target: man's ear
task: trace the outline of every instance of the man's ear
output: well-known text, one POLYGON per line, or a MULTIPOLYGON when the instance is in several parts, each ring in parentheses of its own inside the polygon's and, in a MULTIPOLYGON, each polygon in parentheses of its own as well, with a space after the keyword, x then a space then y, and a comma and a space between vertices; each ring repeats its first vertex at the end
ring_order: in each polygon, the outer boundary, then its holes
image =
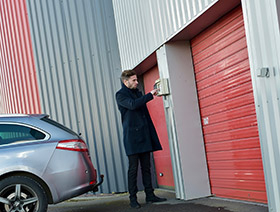
POLYGON ((128 80, 124 79, 123 81, 124 85, 126 85, 127 87, 128 83, 128 80))

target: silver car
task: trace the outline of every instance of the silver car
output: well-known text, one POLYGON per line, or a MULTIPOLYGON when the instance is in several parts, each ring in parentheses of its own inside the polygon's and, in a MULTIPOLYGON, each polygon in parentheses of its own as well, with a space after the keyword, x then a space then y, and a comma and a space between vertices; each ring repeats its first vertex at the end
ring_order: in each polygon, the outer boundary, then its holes
POLYGON ((91 191, 98 191, 97 187, 103 182, 103 176, 101 176, 101 182, 97 183, 97 176, 95 168, 92 164, 86 143, 75 133, 71 130, 49 118, 48 115, 0 115, 0 212, 43 212, 47 211, 48 204, 54 204, 82 194, 91 191))

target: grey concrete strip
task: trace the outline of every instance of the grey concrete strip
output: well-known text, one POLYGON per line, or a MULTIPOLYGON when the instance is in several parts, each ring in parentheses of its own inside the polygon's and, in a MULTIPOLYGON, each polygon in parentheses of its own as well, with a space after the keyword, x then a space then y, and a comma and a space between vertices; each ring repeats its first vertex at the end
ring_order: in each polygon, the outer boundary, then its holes
POLYGON ((139 192, 138 197, 138 201, 143 206, 139 209, 133 209, 129 207, 129 201, 127 193, 121 194, 113 194, 93 195, 89 194, 80 196, 72 199, 68 201, 55 205, 50 205, 48 212, 95 212, 99 211, 106 212, 127 212, 131 211, 144 212, 175 212, 179 211, 198 212, 268 212, 268 207, 264 204, 254 204, 245 202, 228 200, 226 199, 211 197, 198 199, 189 201, 181 200, 176 199, 174 192, 159 189, 154 192, 159 196, 167 198, 166 202, 150 204, 145 204, 145 196, 144 192, 139 192))

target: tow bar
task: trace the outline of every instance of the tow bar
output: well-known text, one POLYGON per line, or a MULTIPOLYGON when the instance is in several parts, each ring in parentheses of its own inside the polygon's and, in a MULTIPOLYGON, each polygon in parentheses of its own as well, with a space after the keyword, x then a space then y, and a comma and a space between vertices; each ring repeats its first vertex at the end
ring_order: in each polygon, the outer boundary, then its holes
POLYGON ((97 192, 98 191, 98 187, 103 183, 104 179, 104 175, 102 173, 100 176, 100 182, 94 185, 93 188, 93 192, 97 192))

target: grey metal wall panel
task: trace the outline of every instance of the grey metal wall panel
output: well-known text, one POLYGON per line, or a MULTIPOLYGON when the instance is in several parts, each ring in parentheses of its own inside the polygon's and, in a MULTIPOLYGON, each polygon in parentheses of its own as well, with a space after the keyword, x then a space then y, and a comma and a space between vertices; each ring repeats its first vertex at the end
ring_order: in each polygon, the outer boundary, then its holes
POLYGON ((254 93, 261 145, 264 170, 268 199, 269 211, 278 212, 280 211, 280 169, 279 165, 280 157, 280 104, 279 100, 280 92, 280 42, 279 9, 277 12, 277 4, 278 0, 266 0, 268 1, 258 0, 252 1, 242 0, 242 4, 248 49, 251 72, 254 93), (268 68, 270 76, 261 76, 260 72, 262 68, 268 68))
POLYGON ((28 13, 31 29, 36 66, 42 109, 44 113, 50 114, 52 118, 66 125, 75 131, 81 133, 83 137, 88 143, 93 162, 99 174, 104 173, 105 181, 101 188, 101 192, 126 191, 126 174, 127 160, 123 149, 120 120, 115 101, 114 95, 120 84, 118 79, 121 72, 120 62, 112 4, 112 0, 27 0, 28 13))
POLYGON ((182 29, 188 25, 206 10, 219 0, 140 0, 113 0, 113 4, 115 16, 118 39, 120 50, 120 54, 123 70, 133 68, 141 62, 152 53, 168 40, 178 33, 182 29))
POLYGON ((198 102, 193 67, 190 44, 184 40, 163 45, 157 52, 157 56, 160 78, 167 78, 169 83, 170 95, 166 96, 163 100, 165 107, 165 112, 167 124, 169 143, 173 167, 174 179, 176 195, 177 198, 188 200, 191 199, 199 198, 211 195, 205 151, 201 126, 198 102), (182 91, 184 91, 184 95, 182 95, 182 91))

